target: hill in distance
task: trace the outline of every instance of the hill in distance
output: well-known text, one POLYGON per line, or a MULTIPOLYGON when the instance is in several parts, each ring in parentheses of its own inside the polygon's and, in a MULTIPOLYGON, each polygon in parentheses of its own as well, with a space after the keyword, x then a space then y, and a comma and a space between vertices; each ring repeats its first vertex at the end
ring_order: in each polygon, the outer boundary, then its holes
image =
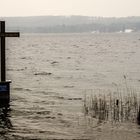
POLYGON ((78 16, 35 16, 31 17, 4 17, 0 19, 7 21, 6 22, 6 27, 8 31, 19 31, 23 33, 74 33, 93 32, 124 32, 124 31, 129 29, 135 32, 139 32, 140 30, 140 17, 125 17, 119 18, 111 17, 113 18, 98 17, 78 16))

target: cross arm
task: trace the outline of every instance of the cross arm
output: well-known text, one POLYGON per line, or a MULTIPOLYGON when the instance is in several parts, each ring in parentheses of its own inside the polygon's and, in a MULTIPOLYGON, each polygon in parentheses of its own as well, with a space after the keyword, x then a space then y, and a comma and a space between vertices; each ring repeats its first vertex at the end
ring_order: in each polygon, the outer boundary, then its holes
POLYGON ((18 32, 7 32, 3 33, 0 33, 0 37, 20 37, 20 33, 18 32))

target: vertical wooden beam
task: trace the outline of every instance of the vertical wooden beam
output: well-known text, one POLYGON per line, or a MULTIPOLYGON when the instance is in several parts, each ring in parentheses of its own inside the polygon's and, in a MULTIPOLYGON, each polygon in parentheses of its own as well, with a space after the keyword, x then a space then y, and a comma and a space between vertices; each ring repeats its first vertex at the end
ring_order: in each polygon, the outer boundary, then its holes
MULTIPOLYGON (((1 39, 1 80, 2 82, 6 81, 6 64, 5 61, 6 63, 5 49, 5 36, 2 36, 1 39)), ((1 29, 1 33, 5 33, 5 21, 1 21, 0 23, 1 23, 0 27, 1 29)))

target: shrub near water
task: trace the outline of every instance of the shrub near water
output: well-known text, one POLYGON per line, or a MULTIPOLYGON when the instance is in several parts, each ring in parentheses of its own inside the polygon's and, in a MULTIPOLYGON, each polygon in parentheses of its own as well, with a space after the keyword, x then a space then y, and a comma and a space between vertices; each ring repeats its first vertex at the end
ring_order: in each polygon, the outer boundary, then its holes
POLYGON ((89 96, 85 95, 84 102, 84 111, 85 115, 88 115, 94 118, 98 119, 98 122, 106 121, 110 121, 115 122, 113 121, 124 122, 138 122, 140 118, 138 118, 140 114, 140 110, 139 105, 140 107, 140 101, 138 95, 139 94, 130 88, 126 88, 122 90, 117 90, 117 92, 111 92, 107 94, 99 93, 101 94, 94 93, 89 96))

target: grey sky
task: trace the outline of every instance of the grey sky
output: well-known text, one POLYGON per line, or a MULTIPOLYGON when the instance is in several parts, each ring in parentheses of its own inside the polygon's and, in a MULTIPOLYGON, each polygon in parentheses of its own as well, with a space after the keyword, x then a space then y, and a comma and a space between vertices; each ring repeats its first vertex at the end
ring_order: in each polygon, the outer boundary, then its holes
POLYGON ((77 15, 96 16, 100 16, 109 17, 116 16, 114 17, 135 16, 140 16, 140 0, 0 0, 0 16, 25 16, 44 15, 77 15))

